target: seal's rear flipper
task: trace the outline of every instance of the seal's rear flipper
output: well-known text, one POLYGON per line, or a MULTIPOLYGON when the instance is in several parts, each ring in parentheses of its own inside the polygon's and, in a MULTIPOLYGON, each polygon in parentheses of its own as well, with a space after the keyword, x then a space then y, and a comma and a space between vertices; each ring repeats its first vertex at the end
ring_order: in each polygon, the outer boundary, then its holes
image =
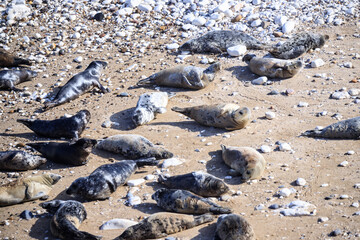
POLYGON ((220 207, 211 207, 210 210, 211 213, 216 214, 227 214, 232 213, 232 210, 228 208, 220 207))
POLYGON ((194 226, 196 226, 200 225, 204 223, 210 222, 214 220, 214 216, 212 214, 206 213, 208 214, 204 214, 199 216, 194 216, 194 226))
POLYGON ((30 61, 25 59, 19 58, 15 57, 17 58, 14 58, 14 65, 31 65, 31 62, 30 61))
POLYGON ((301 134, 301 136, 314 137, 321 137, 321 131, 317 130, 309 130, 301 134))
POLYGON ((147 166, 153 166, 158 164, 159 162, 159 160, 158 160, 154 157, 150 158, 147 158, 134 160, 138 167, 147 166))
POLYGON ((215 73, 221 70, 221 64, 220 62, 216 62, 216 63, 211 64, 208 68, 204 70, 204 73, 215 73))
POLYGON ((45 143, 26 143, 27 146, 29 146, 39 152, 42 153, 42 149, 44 145, 48 145, 45 143))
POLYGON ((155 84, 155 80, 151 78, 151 76, 149 77, 144 79, 137 82, 136 85, 137 86, 141 86, 155 84))
POLYGON ((26 126, 31 129, 32 125, 34 121, 35 120, 27 119, 17 119, 17 122, 24 124, 26 126))
POLYGON ((163 175, 159 175, 158 178, 158 182, 160 183, 164 183, 167 179, 167 177, 163 175))

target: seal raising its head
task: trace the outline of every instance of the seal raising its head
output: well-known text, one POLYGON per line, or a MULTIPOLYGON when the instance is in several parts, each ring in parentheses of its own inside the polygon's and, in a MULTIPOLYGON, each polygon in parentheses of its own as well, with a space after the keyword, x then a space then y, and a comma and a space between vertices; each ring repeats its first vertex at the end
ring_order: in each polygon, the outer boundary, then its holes
POLYGON ((22 70, 4 70, 0 71, 0 89, 12 90, 16 91, 20 91, 22 90, 17 88, 14 86, 23 82, 30 81, 35 77, 37 76, 37 72, 30 70, 24 69, 20 69, 22 70))
POLYGON ((226 215, 222 215, 218 218, 217 225, 214 240, 255 240, 256 238, 253 230, 251 226, 247 221, 246 219, 236 214, 224 214, 226 215))
POLYGON ((0 67, 18 67, 22 65, 31 65, 31 62, 25 59, 19 58, 15 56, 14 56, 5 50, 4 49, 0 49, 0 67))
POLYGON ((26 152, 22 151, 4 151, 0 152, 0 170, 21 171, 29 170, 34 169, 38 167, 46 162, 46 159, 42 157, 36 155, 32 155, 26 152))

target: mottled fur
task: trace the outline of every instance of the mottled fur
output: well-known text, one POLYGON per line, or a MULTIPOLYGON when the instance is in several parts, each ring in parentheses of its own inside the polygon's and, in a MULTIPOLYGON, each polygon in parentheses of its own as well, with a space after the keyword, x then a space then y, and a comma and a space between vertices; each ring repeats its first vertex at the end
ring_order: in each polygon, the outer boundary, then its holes
POLYGON ((247 221, 246 219, 238 215, 234 214, 227 214, 219 217, 217 221, 217 225, 214 240, 254 240, 256 239, 255 234, 251 226, 247 221))
POLYGON ((35 155, 33 155, 23 151, 3 151, 1 152, 0 153, 0 170, 19 171, 24 171, 34 169, 38 167, 46 162, 46 159, 42 157, 35 155))
POLYGON ((11 54, 5 50, 4 49, 0 49, 0 67, 18 67, 22 65, 31 65, 30 61, 15 56, 11 54))
POLYGON ((23 82, 30 81, 35 77, 37 76, 37 72, 25 69, 20 69, 22 70, 4 70, 0 71, 0 89, 11 90, 17 91, 21 91, 22 90, 17 88, 14 86, 23 82))

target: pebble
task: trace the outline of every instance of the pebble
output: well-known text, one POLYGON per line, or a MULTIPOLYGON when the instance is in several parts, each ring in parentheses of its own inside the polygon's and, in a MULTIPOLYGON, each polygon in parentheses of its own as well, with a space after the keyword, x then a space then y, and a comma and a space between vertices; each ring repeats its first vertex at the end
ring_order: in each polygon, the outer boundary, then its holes
POLYGON ((279 146, 279 150, 282 151, 291 151, 292 150, 291 146, 287 143, 281 143, 279 146))
POLYGON ((342 195, 340 195, 339 198, 342 199, 348 199, 350 197, 348 195, 344 194, 342 195))
POLYGON ((137 179, 129 180, 127 181, 127 185, 130 187, 132 187, 140 185, 145 182, 145 180, 141 178, 142 179, 137 179))
POLYGON ((360 189, 360 183, 358 183, 353 186, 355 189, 360 189))
POLYGON ((321 223, 329 221, 329 218, 327 217, 319 217, 317 221, 319 222, 317 223, 321 223))
POLYGON ((75 58, 74 61, 74 62, 79 63, 81 63, 83 61, 83 57, 81 56, 79 56, 75 58))
POLYGON ((331 98, 334 99, 338 100, 341 99, 346 99, 350 98, 350 96, 348 92, 344 91, 337 91, 339 92, 335 92, 331 94, 331 98))
POLYGON ((316 208, 314 205, 304 201, 298 200, 294 200, 296 201, 293 201, 289 204, 283 209, 279 209, 281 214, 285 216, 306 216, 315 215, 316 213, 316 208))
POLYGON ((155 175, 150 174, 145 176, 145 180, 154 180, 155 179, 155 175))
POLYGON ((347 68, 352 68, 353 66, 351 62, 346 62, 342 65, 347 68))
POLYGON ((197 26, 201 26, 205 24, 206 23, 206 19, 203 17, 199 17, 195 18, 192 22, 193 25, 197 26))
POLYGON ((279 192, 279 195, 283 197, 289 197, 291 195, 292 191, 290 189, 286 188, 282 188, 279 192))
POLYGON ((269 79, 265 76, 261 76, 263 77, 260 77, 256 79, 252 80, 252 84, 255 85, 264 85, 268 80, 269 79))
POLYGON ((360 89, 349 89, 348 94, 351 96, 356 96, 360 95, 360 89))
POLYGON ((263 145, 260 147, 260 151, 263 153, 270 153, 272 150, 269 146, 265 145, 263 145))
POLYGON ((112 126, 112 122, 110 120, 106 120, 108 121, 103 122, 101 126, 104 128, 110 128, 112 126))
POLYGON ((311 67, 313 68, 317 68, 322 66, 326 64, 325 63, 322 59, 317 59, 311 62, 311 67))
POLYGON ((342 162, 337 166, 341 167, 345 167, 350 163, 348 161, 344 161, 342 162))
POLYGON ((269 112, 265 112, 265 115, 266 119, 271 120, 275 118, 275 113, 270 111, 269 112))
POLYGON ((299 102, 298 105, 298 107, 307 107, 310 105, 306 102, 299 102))
POLYGON ((220 198, 221 201, 227 201, 231 199, 231 196, 228 194, 223 194, 220 198))
POLYGON ((350 207, 359 208, 359 204, 360 206, 359 202, 355 202, 351 204, 350 207))
POLYGON ((20 218, 24 219, 29 220, 33 218, 34 218, 34 216, 32 212, 28 210, 24 210, 20 215, 20 218))
POLYGON ((104 18, 105 17, 103 13, 101 12, 97 13, 96 13, 93 18, 94 19, 97 21, 102 21, 104 18))
POLYGON ((131 226, 135 225, 139 222, 132 221, 127 219, 114 219, 110 220, 101 225, 99 229, 102 230, 120 229, 127 228, 131 226))
POLYGON ((269 209, 277 209, 281 207, 277 204, 273 204, 269 206, 269 209))
POLYGON ((255 206, 254 210, 264 210, 265 208, 266 207, 262 204, 258 204, 260 205, 255 206))
POLYGON ((231 56, 237 57, 240 56, 244 55, 247 50, 246 46, 244 45, 237 45, 235 46, 229 47, 227 50, 228 54, 231 56))
POLYGON ((180 165, 184 163, 184 160, 176 158, 171 158, 164 160, 164 161, 162 165, 162 168, 167 168, 171 166, 176 166, 180 165))
POLYGON ((284 34, 288 34, 292 32, 294 29, 296 24, 295 21, 289 20, 291 21, 287 21, 282 27, 282 31, 284 34))
POLYGON ((134 206, 142 203, 141 198, 138 196, 130 196, 127 200, 127 204, 130 206, 134 206))
POLYGON ((175 43, 171 44, 166 45, 166 47, 168 50, 172 50, 177 49, 179 48, 179 44, 175 43))
POLYGON ((305 179, 301 178, 298 178, 295 183, 296 183, 297 186, 305 186, 306 182, 307 183, 305 179))
POLYGON ((341 229, 337 229, 333 231, 330 233, 330 236, 337 236, 342 235, 342 230, 341 229))

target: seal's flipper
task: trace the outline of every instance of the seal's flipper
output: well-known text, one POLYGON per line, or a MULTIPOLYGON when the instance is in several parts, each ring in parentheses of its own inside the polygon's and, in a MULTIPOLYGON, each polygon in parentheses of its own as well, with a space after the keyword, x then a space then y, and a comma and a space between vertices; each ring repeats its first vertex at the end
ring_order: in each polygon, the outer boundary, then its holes
POLYGON ((165 107, 159 107, 161 108, 156 108, 155 110, 155 114, 156 113, 162 114, 167 112, 165 111, 167 111, 165 107))
POLYGON ((134 160, 132 161, 136 161, 135 162, 138 167, 149 166, 153 166, 158 164, 159 162, 159 160, 158 160, 154 157, 150 158, 147 158, 134 160))
POLYGON ((173 111, 178 112, 183 114, 186 115, 190 114, 189 108, 182 108, 178 107, 174 107, 170 109, 173 111))
POLYGON ((321 135, 322 131, 318 130, 309 130, 301 134, 301 136, 314 137, 321 137, 321 135))
POLYGON ((220 207, 221 206, 217 207, 212 207, 209 209, 211 213, 216 214, 227 214, 232 213, 232 210, 228 208, 220 207))
POLYGON ((202 224, 205 223, 210 222, 214 220, 214 216, 212 214, 206 213, 208 214, 204 214, 199 216, 194 216, 194 220, 193 224, 195 224, 192 226, 197 226, 202 224))
POLYGON ((24 65, 31 65, 31 62, 28 60, 16 57, 14 59, 14 64, 15 66, 24 65))
POLYGON ((155 84, 155 81, 152 77, 152 76, 149 77, 144 79, 137 82, 136 85, 139 86, 150 85, 155 84))
POLYGON ((214 45, 208 43, 208 45, 207 43, 204 47, 205 52, 207 52, 217 54, 221 54, 222 52, 223 51, 219 48, 215 46, 212 46, 214 45))

